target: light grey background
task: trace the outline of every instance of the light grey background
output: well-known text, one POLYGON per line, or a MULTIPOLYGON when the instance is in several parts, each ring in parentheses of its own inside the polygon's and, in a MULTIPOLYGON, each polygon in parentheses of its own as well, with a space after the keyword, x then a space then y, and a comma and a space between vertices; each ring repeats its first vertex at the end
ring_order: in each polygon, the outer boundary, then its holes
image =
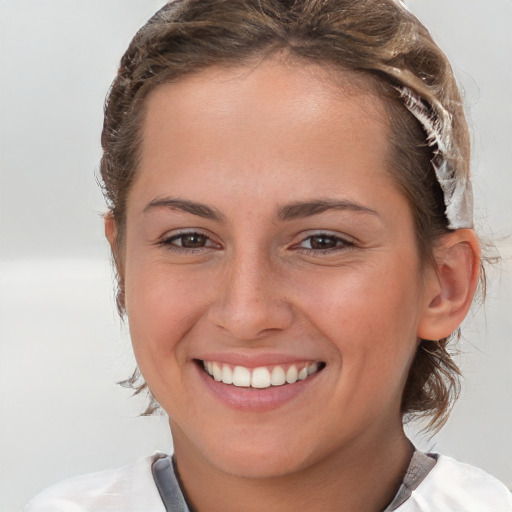
MULTIPOLYGON (((105 207, 94 177, 100 156, 99 137, 102 121, 102 104, 120 56, 137 28, 162 4, 163 0, 0 0, 0 511, 18 510, 28 499, 44 487, 72 475, 123 465, 159 449, 171 449, 165 417, 138 418, 144 401, 115 386, 116 381, 128 375, 133 366, 128 337, 115 312, 107 247, 103 238, 100 214, 105 207)), ((408 0, 410 7, 423 20, 451 59, 464 91, 473 132, 476 215, 481 232, 498 239, 503 258, 499 272, 494 272, 486 312, 479 311, 466 323, 466 340, 461 343, 465 390, 446 428, 434 440, 420 439, 418 443, 487 469, 512 487, 512 342, 512 244, 503 237, 512 234, 512 0, 408 0)))

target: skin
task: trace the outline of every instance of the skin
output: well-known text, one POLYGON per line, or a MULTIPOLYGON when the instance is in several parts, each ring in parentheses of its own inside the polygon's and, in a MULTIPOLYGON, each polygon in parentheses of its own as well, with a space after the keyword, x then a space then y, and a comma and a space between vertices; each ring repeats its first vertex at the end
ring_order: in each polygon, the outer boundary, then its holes
POLYGON ((389 146, 383 105, 377 97, 332 83, 326 72, 313 66, 297 66, 273 59, 245 69, 211 69, 160 87, 148 97, 140 166, 129 195, 123 247, 116 247, 116 227, 108 216, 105 230, 120 263, 131 335, 138 364, 154 396, 169 414, 180 480, 191 505, 197 511, 268 510, 378 511, 384 509, 396 492, 411 455, 411 447, 402 430, 400 406, 403 387, 420 336, 432 340, 452 332, 464 316, 472 296, 476 240, 460 232, 445 240, 439 269, 421 266, 415 239, 411 209, 387 170, 389 146), (197 359, 233 357, 250 365, 260 356, 274 360, 321 361, 326 367, 305 383, 300 393, 271 410, 243 410, 225 403, 207 387, 197 359), (320 200, 338 205, 316 213, 285 207, 320 200), (195 248, 184 248, 183 233, 199 233, 195 248), (217 218, 209 218, 190 208, 190 202, 208 207, 217 218), (328 248, 317 249, 322 234, 328 248))

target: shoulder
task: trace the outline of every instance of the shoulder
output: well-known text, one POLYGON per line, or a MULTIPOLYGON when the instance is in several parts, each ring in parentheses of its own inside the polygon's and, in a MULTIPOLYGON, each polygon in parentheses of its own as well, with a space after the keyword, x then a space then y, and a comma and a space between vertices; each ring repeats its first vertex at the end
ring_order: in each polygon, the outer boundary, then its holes
POLYGON ((153 478, 151 468, 155 459, 160 458, 160 453, 140 460, 134 464, 118 469, 89 474, 66 480, 42 492, 27 505, 23 512, 166 512, 153 478))
POLYGON ((397 509, 404 512, 456 512, 460 511, 471 512, 512 512, 512 494, 501 482, 481 469, 457 461, 450 457, 438 455, 436 465, 417 489, 413 492, 409 502, 405 503, 403 508, 397 509))

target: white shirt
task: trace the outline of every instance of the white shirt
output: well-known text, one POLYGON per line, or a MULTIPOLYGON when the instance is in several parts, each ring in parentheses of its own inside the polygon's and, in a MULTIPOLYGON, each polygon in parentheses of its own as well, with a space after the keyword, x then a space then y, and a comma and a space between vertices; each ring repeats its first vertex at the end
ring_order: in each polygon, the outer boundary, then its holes
MULTIPOLYGON (((154 481, 151 469, 153 462, 162 455, 156 454, 145 458, 130 466, 119 469, 86 475, 67 480, 48 489, 35 498, 24 510, 24 512, 167 512, 154 481)), ((512 494, 502 483, 482 470, 459 462, 449 457, 439 455, 436 464, 420 485, 414 490, 408 500, 395 510, 397 512, 512 512, 512 494)), ((176 506, 171 512, 189 512, 179 489, 176 506)))

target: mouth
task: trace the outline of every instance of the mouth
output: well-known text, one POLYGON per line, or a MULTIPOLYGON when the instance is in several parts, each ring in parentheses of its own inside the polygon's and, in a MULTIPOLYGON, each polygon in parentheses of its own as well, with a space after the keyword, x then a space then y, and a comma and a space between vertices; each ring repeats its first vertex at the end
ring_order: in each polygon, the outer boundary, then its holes
POLYGON ((240 388, 268 389, 268 388, 291 385, 304 380, 321 371, 325 368, 325 363, 316 361, 307 361, 298 363, 290 364, 263 366, 252 368, 239 365, 232 365, 225 363, 215 361, 197 360, 198 363, 205 373, 218 382, 240 388))

